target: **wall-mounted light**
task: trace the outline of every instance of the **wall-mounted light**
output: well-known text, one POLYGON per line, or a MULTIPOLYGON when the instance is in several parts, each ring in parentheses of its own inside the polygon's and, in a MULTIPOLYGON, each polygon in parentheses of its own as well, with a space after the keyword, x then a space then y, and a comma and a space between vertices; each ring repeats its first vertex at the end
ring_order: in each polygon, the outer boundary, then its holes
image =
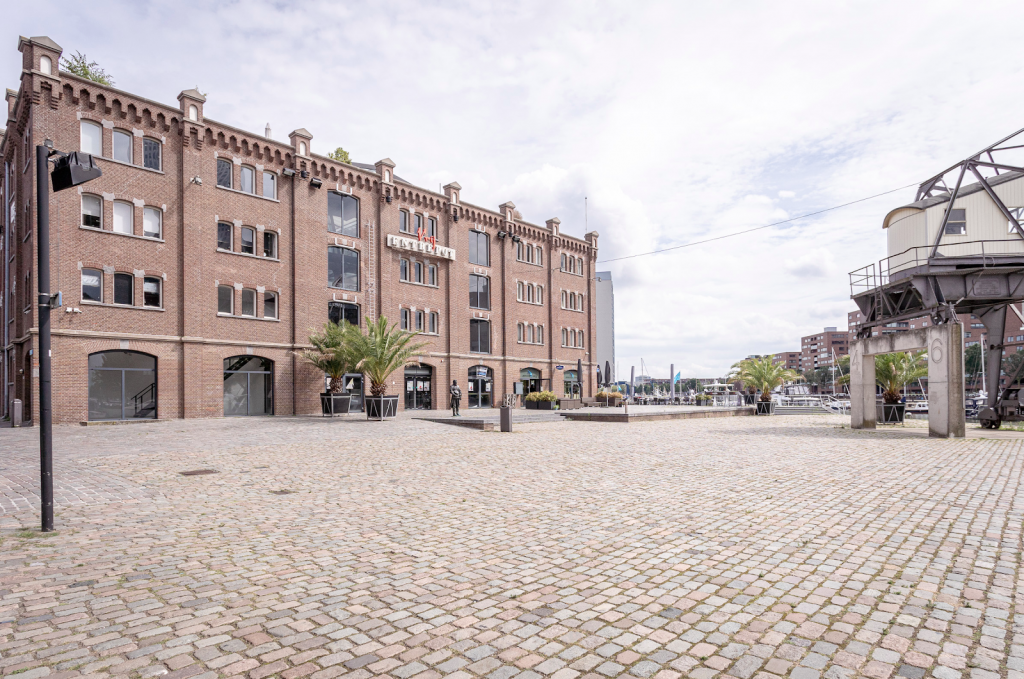
POLYGON ((498 231, 497 236, 500 239, 504 239, 507 235, 508 234, 504 231, 498 231))
POLYGON ((287 177, 291 177, 295 175, 296 173, 297 172, 293 169, 289 168, 284 168, 283 171, 283 175, 287 177))
POLYGON ((192 178, 189 183, 195 185, 200 186, 202 185, 202 181, 201 177, 197 175, 192 178))
POLYGON ((386 203, 390 204, 392 201, 392 197, 390 189, 385 189, 385 199, 386 203))
POLYGON ((321 188, 323 184, 322 180, 318 178, 311 178, 310 181, 310 186, 315 189, 321 188))
POLYGON ((300 177, 303 179, 307 179, 309 176, 309 172, 306 170, 301 170, 300 173, 300 177))
POLYGON ((519 243, 520 241, 521 243, 521 238, 517 235, 513 235, 512 238, 513 242, 519 243))

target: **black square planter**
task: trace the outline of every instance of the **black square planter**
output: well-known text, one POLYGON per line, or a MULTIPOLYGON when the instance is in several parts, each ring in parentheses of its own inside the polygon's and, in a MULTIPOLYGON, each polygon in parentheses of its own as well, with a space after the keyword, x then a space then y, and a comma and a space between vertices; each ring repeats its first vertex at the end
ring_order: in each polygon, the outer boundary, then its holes
POLYGON ((905 416, 905 404, 901 403, 891 404, 884 404, 876 405, 876 419, 878 424, 903 424, 905 416))
POLYGON ((756 402, 756 415, 775 415, 776 402, 772 401, 759 401, 756 402))
POLYGON ((394 418, 397 414, 398 398, 397 394, 392 396, 372 397, 365 398, 365 407, 367 419, 373 419, 382 420, 388 418, 394 418))
POLYGON ((323 416, 332 416, 338 414, 347 414, 350 412, 351 398, 350 394, 342 394, 320 393, 323 416))

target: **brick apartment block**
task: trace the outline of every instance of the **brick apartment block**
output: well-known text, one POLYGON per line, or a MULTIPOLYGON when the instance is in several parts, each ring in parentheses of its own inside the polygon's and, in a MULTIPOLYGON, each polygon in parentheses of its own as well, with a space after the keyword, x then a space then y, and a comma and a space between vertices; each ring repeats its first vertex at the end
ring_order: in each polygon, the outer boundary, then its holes
POLYGON ((595 274, 598 234, 591 231, 583 240, 560 233, 558 218, 539 225, 523 222, 511 201, 491 210, 464 202, 459 184, 451 182, 439 194, 399 179, 389 158, 371 165, 341 163, 315 153, 312 133, 295 129, 287 143, 204 118, 205 95, 193 89, 179 93, 177 107, 162 104, 57 70, 62 49, 47 37, 19 39, 23 62, 18 91, 7 90, 8 120, 0 145, 3 162, 3 280, 4 408, 21 398, 28 420, 37 418, 38 337, 34 147, 49 138, 57 150, 94 152, 103 177, 51 196, 51 291, 62 291, 64 307, 52 312, 54 420, 215 417, 230 414, 305 414, 318 412, 325 379, 295 355, 332 314, 365 324, 380 315, 423 331, 422 368, 396 372, 388 391, 414 406, 445 408, 450 381, 459 380, 466 406, 495 404, 519 382, 564 393, 566 373, 583 360, 583 395, 594 393, 595 274))

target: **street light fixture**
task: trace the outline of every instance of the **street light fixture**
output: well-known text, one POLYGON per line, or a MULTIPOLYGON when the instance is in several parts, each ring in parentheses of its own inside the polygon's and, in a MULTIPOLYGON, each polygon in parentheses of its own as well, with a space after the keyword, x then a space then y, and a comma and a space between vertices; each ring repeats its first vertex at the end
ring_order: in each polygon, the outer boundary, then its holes
POLYGON ((54 531, 53 497, 52 446, 51 339, 50 309, 61 304, 61 292, 53 295, 49 292, 50 276, 49 231, 49 204, 50 182, 52 176, 54 192, 75 187, 102 176, 102 172, 91 155, 75 152, 68 154, 53 149, 53 142, 47 138, 43 145, 36 145, 37 223, 39 335, 39 381, 41 489, 41 514, 42 532, 54 531), (51 177, 47 176, 51 156, 57 156, 51 177))

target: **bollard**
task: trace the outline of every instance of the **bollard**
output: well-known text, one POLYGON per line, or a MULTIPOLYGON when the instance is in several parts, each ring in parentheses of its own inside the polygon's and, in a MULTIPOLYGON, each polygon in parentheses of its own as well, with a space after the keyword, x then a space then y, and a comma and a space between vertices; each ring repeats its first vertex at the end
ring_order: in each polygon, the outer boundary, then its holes
POLYGON ((512 432, 512 408, 510 407, 504 406, 500 408, 500 432, 512 432))
POLYGON ((20 427, 23 422, 23 401, 20 399, 14 399, 12 403, 11 414, 10 420, 11 420, 12 427, 20 427))

